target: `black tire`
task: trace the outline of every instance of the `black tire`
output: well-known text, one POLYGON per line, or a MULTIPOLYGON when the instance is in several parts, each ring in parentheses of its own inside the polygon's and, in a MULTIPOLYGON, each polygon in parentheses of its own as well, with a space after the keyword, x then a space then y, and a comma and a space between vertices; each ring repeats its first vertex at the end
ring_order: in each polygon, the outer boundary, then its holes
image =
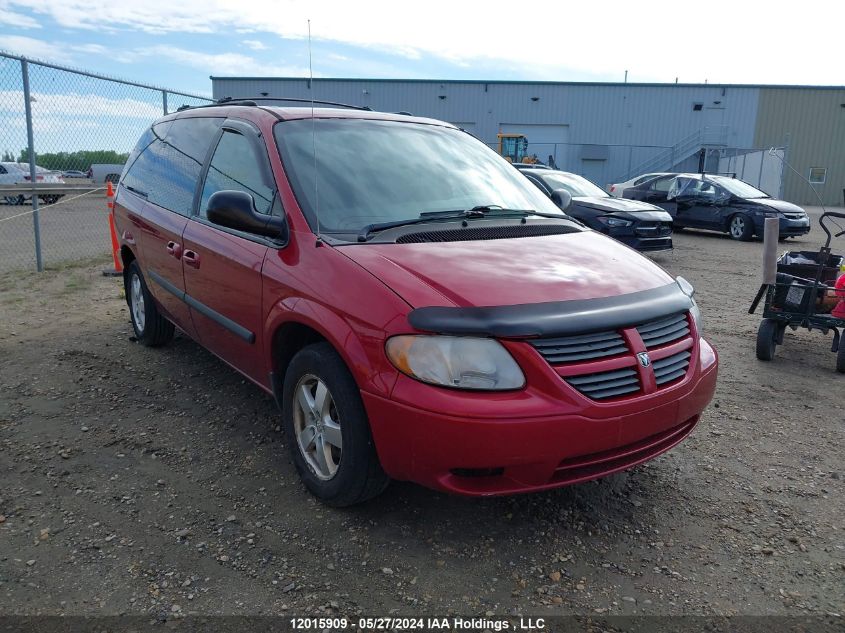
POLYGON ((728 224, 728 232, 732 239, 743 241, 749 241, 753 238, 754 228, 752 220, 746 215, 741 213, 737 213, 730 217, 728 224))
POLYGON ((292 359, 286 371, 282 392, 282 413, 284 429, 292 460, 306 488, 323 503, 336 507, 355 505, 376 496, 386 488, 390 481, 380 465, 358 386, 342 359, 329 343, 317 343, 303 348, 292 359), (295 416, 302 416, 296 393, 313 378, 323 382, 327 388, 340 426, 342 446, 335 472, 328 477, 321 477, 307 459, 297 434, 295 416))
POLYGON ((845 332, 842 332, 840 340, 837 354, 836 363, 836 370, 837 372, 845 374, 845 332))
POLYGON ((137 261, 133 261, 127 269, 124 279, 125 292, 131 320, 137 341, 148 347, 156 347, 164 345, 171 341, 174 337, 175 327, 171 322, 161 315, 156 304, 150 293, 137 261), (136 299, 133 295, 133 285, 137 279, 141 299, 139 312, 133 303, 136 299))
POLYGON ((772 319, 763 319, 760 324, 757 335, 756 344, 756 355, 759 360, 770 361, 774 358, 777 343, 780 333, 780 326, 778 322, 772 319))

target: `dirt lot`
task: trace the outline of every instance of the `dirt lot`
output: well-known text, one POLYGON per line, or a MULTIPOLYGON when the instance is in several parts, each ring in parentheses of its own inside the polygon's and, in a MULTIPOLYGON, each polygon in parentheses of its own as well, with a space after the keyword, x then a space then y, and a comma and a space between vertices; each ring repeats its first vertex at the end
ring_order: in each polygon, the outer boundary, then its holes
MULTIPOLYGON (((43 259, 45 266, 56 266, 71 261, 104 255, 110 252, 110 242, 107 218, 107 201, 102 191, 96 191, 87 195, 71 194, 60 200, 58 204, 48 205, 41 203, 39 213, 43 259)), ((35 270, 35 254, 33 220, 31 203, 27 201, 25 205, 10 205, 0 202, 0 271, 21 270, 35 270)))
MULTIPOLYGON (((746 312, 759 280, 760 243, 740 244, 721 236, 687 232, 677 235, 675 252, 653 259, 696 285, 708 335, 722 355, 718 394, 693 436, 667 455, 620 476, 544 494, 482 500, 456 499, 406 483, 394 483, 384 495, 362 507, 338 511, 320 506, 304 492, 289 461, 272 400, 184 336, 165 349, 150 350, 134 344, 119 281, 100 276, 101 265, 0 278, 0 608, 2 614, 146 614, 162 618, 180 614, 446 614, 449 609, 458 614, 845 614, 845 467, 845 376, 835 374, 829 337, 804 331, 789 334, 774 363, 757 362, 753 342, 759 318, 746 312)), ((818 228, 792 247, 816 248, 823 234, 818 228)))

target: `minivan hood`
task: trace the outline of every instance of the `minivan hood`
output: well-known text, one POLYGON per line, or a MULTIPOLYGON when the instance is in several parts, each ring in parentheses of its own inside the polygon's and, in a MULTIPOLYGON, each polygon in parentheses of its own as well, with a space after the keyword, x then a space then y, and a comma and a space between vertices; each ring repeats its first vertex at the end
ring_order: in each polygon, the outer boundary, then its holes
POLYGON ((582 231, 576 233, 538 237, 474 241, 412 244, 351 244, 337 249, 376 276, 414 308, 428 306, 499 306, 608 297, 651 289, 671 283, 673 279, 652 261, 618 242, 593 231, 582 231))

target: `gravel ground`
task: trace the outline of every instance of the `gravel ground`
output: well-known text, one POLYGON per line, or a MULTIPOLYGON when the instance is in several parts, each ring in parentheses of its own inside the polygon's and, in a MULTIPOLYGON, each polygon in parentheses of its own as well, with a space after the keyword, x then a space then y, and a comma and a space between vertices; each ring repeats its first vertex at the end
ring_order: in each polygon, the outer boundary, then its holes
MULTIPOLYGON (((816 332, 790 332, 774 363, 756 361, 753 340, 760 317, 746 314, 759 280, 760 243, 736 243, 723 236, 686 232, 677 235, 675 252, 653 258, 697 286, 707 335, 722 355, 718 395, 693 435, 670 453, 622 475, 543 494, 479 500, 450 497, 406 483, 393 483, 384 495, 363 506, 344 510, 324 508, 304 492, 289 461, 274 404, 259 390, 184 336, 164 349, 152 350, 134 344, 119 281, 99 276, 106 263, 41 274, 6 274, 0 283, 0 614, 140 614, 163 618, 186 614, 365 614, 369 615, 740 614, 816 615, 845 613, 845 512, 842 453, 845 436, 845 376, 835 374, 829 339, 816 332)), ((823 234, 817 229, 789 248, 816 248, 823 234)))
MULTIPOLYGON (((72 194, 51 205, 41 203, 39 213, 43 261, 46 266, 57 266, 70 262, 82 260, 110 253, 110 241, 107 214, 107 200, 101 190, 86 195, 72 194)), ((28 200, 25 205, 10 205, 0 202, 0 272, 25 269, 34 270, 36 261, 32 207, 28 200)))

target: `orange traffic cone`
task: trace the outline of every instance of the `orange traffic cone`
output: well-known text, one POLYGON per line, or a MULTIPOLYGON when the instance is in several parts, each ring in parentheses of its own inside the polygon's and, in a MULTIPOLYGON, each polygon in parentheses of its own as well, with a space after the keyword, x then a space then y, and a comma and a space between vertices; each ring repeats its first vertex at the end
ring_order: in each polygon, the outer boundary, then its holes
POLYGON ((103 276, 122 276, 123 272, 122 261, 120 255, 120 247, 116 232, 114 217, 114 191, 112 183, 107 181, 106 193, 108 213, 108 221, 110 233, 111 245, 114 267, 113 269, 103 271, 103 276))

